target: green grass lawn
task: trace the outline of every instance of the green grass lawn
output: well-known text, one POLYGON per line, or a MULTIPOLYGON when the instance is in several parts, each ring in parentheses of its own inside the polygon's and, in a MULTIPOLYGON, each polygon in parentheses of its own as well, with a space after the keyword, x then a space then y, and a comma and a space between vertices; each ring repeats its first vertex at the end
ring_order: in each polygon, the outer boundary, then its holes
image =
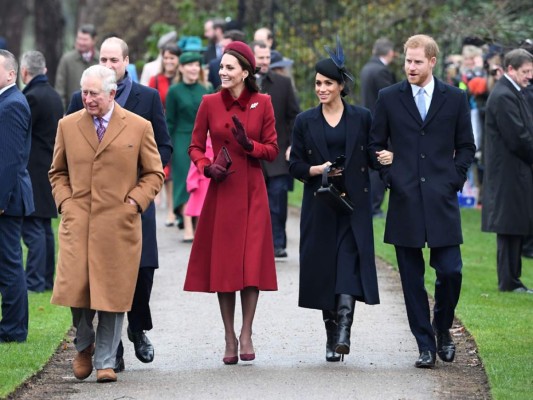
MULTIPOLYGON (((494 234, 480 233, 480 210, 462 209, 464 243, 462 247, 463 263, 463 283, 461 297, 457 311, 457 315, 475 339, 490 382, 492 395, 495 400, 522 399, 530 399, 533 386, 533 296, 523 294, 501 293, 497 291, 496 268, 496 239, 494 234)), ((17 344, 4 344, 0 346, 0 398, 5 397, 23 382, 42 368, 50 358, 63 339, 71 323, 70 313, 67 308, 49 305, 50 292, 42 294, 29 294, 30 312, 29 335, 27 343, 17 344)), ((381 219, 374 222, 375 234, 376 254, 392 265, 396 265, 393 246, 384 244, 382 240, 385 221, 381 219)), ((533 260, 523 259, 523 280, 526 285, 533 287, 533 260)), ((295 182, 295 188, 289 197, 290 204, 297 207, 301 206, 302 186, 301 182, 295 182)), ((434 272, 429 267, 426 279, 429 294, 433 292, 434 272)))

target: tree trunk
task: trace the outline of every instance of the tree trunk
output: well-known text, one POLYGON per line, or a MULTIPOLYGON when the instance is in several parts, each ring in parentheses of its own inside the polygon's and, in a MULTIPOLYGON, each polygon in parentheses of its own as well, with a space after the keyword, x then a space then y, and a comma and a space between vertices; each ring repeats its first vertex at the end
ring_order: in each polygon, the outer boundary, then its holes
POLYGON ((62 54, 63 44, 63 34, 65 22, 61 10, 61 0, 36 0, 34 5, 35 19, 35 46, 36 50, 40 51, 45 55, 48 72, 47 75, 52 86, 54 86, 57 67, 62 54))
POLYGON ((7 44, 6 48, 19 60, 25 18, 28 12, 27 1, 29 0, 19 0, 15 1, 11 0, 0 0, 0 26, 7 44))

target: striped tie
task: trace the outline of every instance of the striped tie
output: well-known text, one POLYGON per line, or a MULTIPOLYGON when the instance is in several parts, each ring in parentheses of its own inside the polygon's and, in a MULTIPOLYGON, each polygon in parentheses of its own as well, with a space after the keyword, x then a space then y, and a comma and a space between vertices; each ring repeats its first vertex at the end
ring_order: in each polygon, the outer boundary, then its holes
POLYGON ((99 142, 101 142, 105 133, 106 129, 103 123, 103 119, 100 117, 95 118, 97 119, 98 124, 96 132, 98 137, 99 142))

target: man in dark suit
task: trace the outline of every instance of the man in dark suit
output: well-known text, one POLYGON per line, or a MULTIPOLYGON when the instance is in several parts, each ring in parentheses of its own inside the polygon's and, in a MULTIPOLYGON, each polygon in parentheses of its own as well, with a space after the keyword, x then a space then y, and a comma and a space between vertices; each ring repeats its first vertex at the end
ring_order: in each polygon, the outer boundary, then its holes
MULTIPOLYGON (((522 249, 522 256, 528 258, 533 258, 533 235, 529 235, 524 238, 522 249)), ((533 77, 529 80, 529 85, 524 89, 524 93, 531 112, 533 115, 533 77)), ((533 39, 525 39, 522 43, 520 47, 526 50, 533 55, 533 39)))
POLYGON ((522 266, 521 259, 522 244, 525 236, 533 234, 533 115, 530 110, 524 93, 533 75, 533 55, 523 49, 516 49, 507 53, 504 58, 504 75, 496 84, 490 94, 487 102, 485 122, 484 160, 485 170, 483 186, 484 190, 482 214, 482 230, 486 232, 497 232, 497 265, 498 285, 499 291, 509 291, 533 294, 533 290, 526 287, 520 279, 522 266))
POLYGON ((462 240, 461 223, 457 192, 461 190, 466 179, 466 173, 474 158, 475 147, 470 118, 470 112, 465 93, 433 77, 433 69, 437 61, 438 46, 430 36, 416 35, 409 38, 404 45, 406 80, 381 90, 376 105, 369 147, 369 154, 374 165, 380 172, 385 184, 390 190, 389 208, 387 215, 384 241, 395 246, 410 328, 416 339, 420 354, 415 366, 419 368, 434 368, 436 352, 443 361, 452 362, 455 355, 455 346, 449 332, 454 318, 454 311, 459 299, 462 279, 462 263, 460 251, 462 240), (436 271, 434 316, 431 323, 429 303, 424 285, 425 265, 422 250, 426 243, 430 250, 430 264, 436 271), (389 140, 394 152, 392 164, 384 159, 389 140))
MULTIPOLYGON (((375 105, 380 90, 393 84, 396 82, 395 76, 388 66, 394 59, 395 55, 394 46, 392 42, 385 38, 379 38, 374 44, 371 59, 365 64, 360 73, 362 105, 374 113, 375 105)), ((375 169, 370 170, 372 207, 373 217, 383 217, 383 212, 381 208, 384 199, 385 191, 385 187, 380 178, 379 174, 375 169)))
POLYGON ((25 274, 22 263, 22 250, 20 242, 22 233, 23 217, 31 214, 34 210, 33 196, 31 182, 27 167, 30 152, 31 140, 31 117, 29 105, 26 99, 16 86, 18 64, 13 54, 6 50, 0 50, 0 213, 0 289, 2 308, 2 317, 0 321, 0 343, 9 342, 24 342, 28 334, 28 300, 25 274))
MULTIPOLYGON (((100 50, 100 64, 112 69, 116 72, 118 87, 115 100, 119 105, 151 122, 163 166, 169 162, 172 152, 172 146, 166 123, 160 98, 158 92, 151 88, 143 86, 132 81, 126 72, 126 68, 129 63, 127 44, 121 39, 113 37, 105 40, 102 44, 100 50)), ((128 312, 128 339, 134 343, 136 357, 142 362, 147 363, 154 361, 154 348, 144 332, 153 328, 149 303, 153 282, 154 271, 158 266, 158 257, 156 231, 155 206, 153 202, 142 215, 142 248, 140 268, 131 311, 128 312)), ((81 93, 77 92, 73 96, 67 114, 77 111, 83 108, 81 93)), ((123 348, 121 341, 117 355, 116 373, 124 369, 123 348)))
POLYGON ((271 49, 263 42, 254 42, 250 46, 254 53, 256 64, 260 69, 257 79, 261 92, 270 95, 275 114, 277 138, 279 153, 275 160, 271 162, 262 162, 263 170, 266 177, 266 182, 272 226, 275 257, 287 257, 286 248, 286 228, 288 200, 288 192, 292 187, 292 178, 289 173, 288 156, 290 145, 290 137, 296 116, 300 111, 299 105, 290 78, 275 73, 269 70, 271 58, 271 49))
POLYGON ((57 217, 57 212, 48 175, 51 164, 58 122, 63 116, 64 111, 61 97, 49 83, 46 75, 46 63, 43 54, 37 51, 28 51, 21 56, 21 78, 26 86, 23 91, 30 107, 32 120, 32 139, 30 156, 27 168, 29 172, 32 183, 35 207, 35 212, 29 216, 25 217, 23 222, 22 237, 28 249, 26 264, 26 278, 28 291, 42 292, 53 288, 55 264, 55 241, 51 223, 51 219, 57 217))
POLYGON ((213 60, 221 57, 223 52, 223 46, 221 43, 223 36, 226 24, 225 20, 220 18, 215 18, 213 19, 208 19, 204 24, 204 37, 208 40, 208 44, 206 49, 204 53, 204 64, 209 64, 213 60))

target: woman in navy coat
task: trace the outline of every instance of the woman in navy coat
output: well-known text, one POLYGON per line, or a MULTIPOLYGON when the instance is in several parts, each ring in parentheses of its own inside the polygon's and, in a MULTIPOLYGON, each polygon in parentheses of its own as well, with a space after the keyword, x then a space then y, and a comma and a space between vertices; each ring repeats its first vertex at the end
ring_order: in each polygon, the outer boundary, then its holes
POLYGON ((339 361, 342 355, 350 353, 350 333, 356 300, 371 304, 379 304, 379 298, 374 254, 373 233, 367 151, 368 136, 371 125, 371 113, 367 109, 347 104, 342 98, 348 91, 345 79, 352 79, 345 69, 342 62, 332 53, 332 58, 319 61, 316 65, 315 91, 321 105, 298 115, 294 125, 290 161, 290 172, 293 177, 304 182, 304 190, 301 215, 299 306, 322 310, 327 334, 326 361, 339 361), (321 183, 322 172, 326 169, 330 169, 329 176, 343 179, 347 195, 355 205, 352 215, 342 215, 314 196, 321 183), (345 156, 344 168, 330 168, 338 156, 345 156))

